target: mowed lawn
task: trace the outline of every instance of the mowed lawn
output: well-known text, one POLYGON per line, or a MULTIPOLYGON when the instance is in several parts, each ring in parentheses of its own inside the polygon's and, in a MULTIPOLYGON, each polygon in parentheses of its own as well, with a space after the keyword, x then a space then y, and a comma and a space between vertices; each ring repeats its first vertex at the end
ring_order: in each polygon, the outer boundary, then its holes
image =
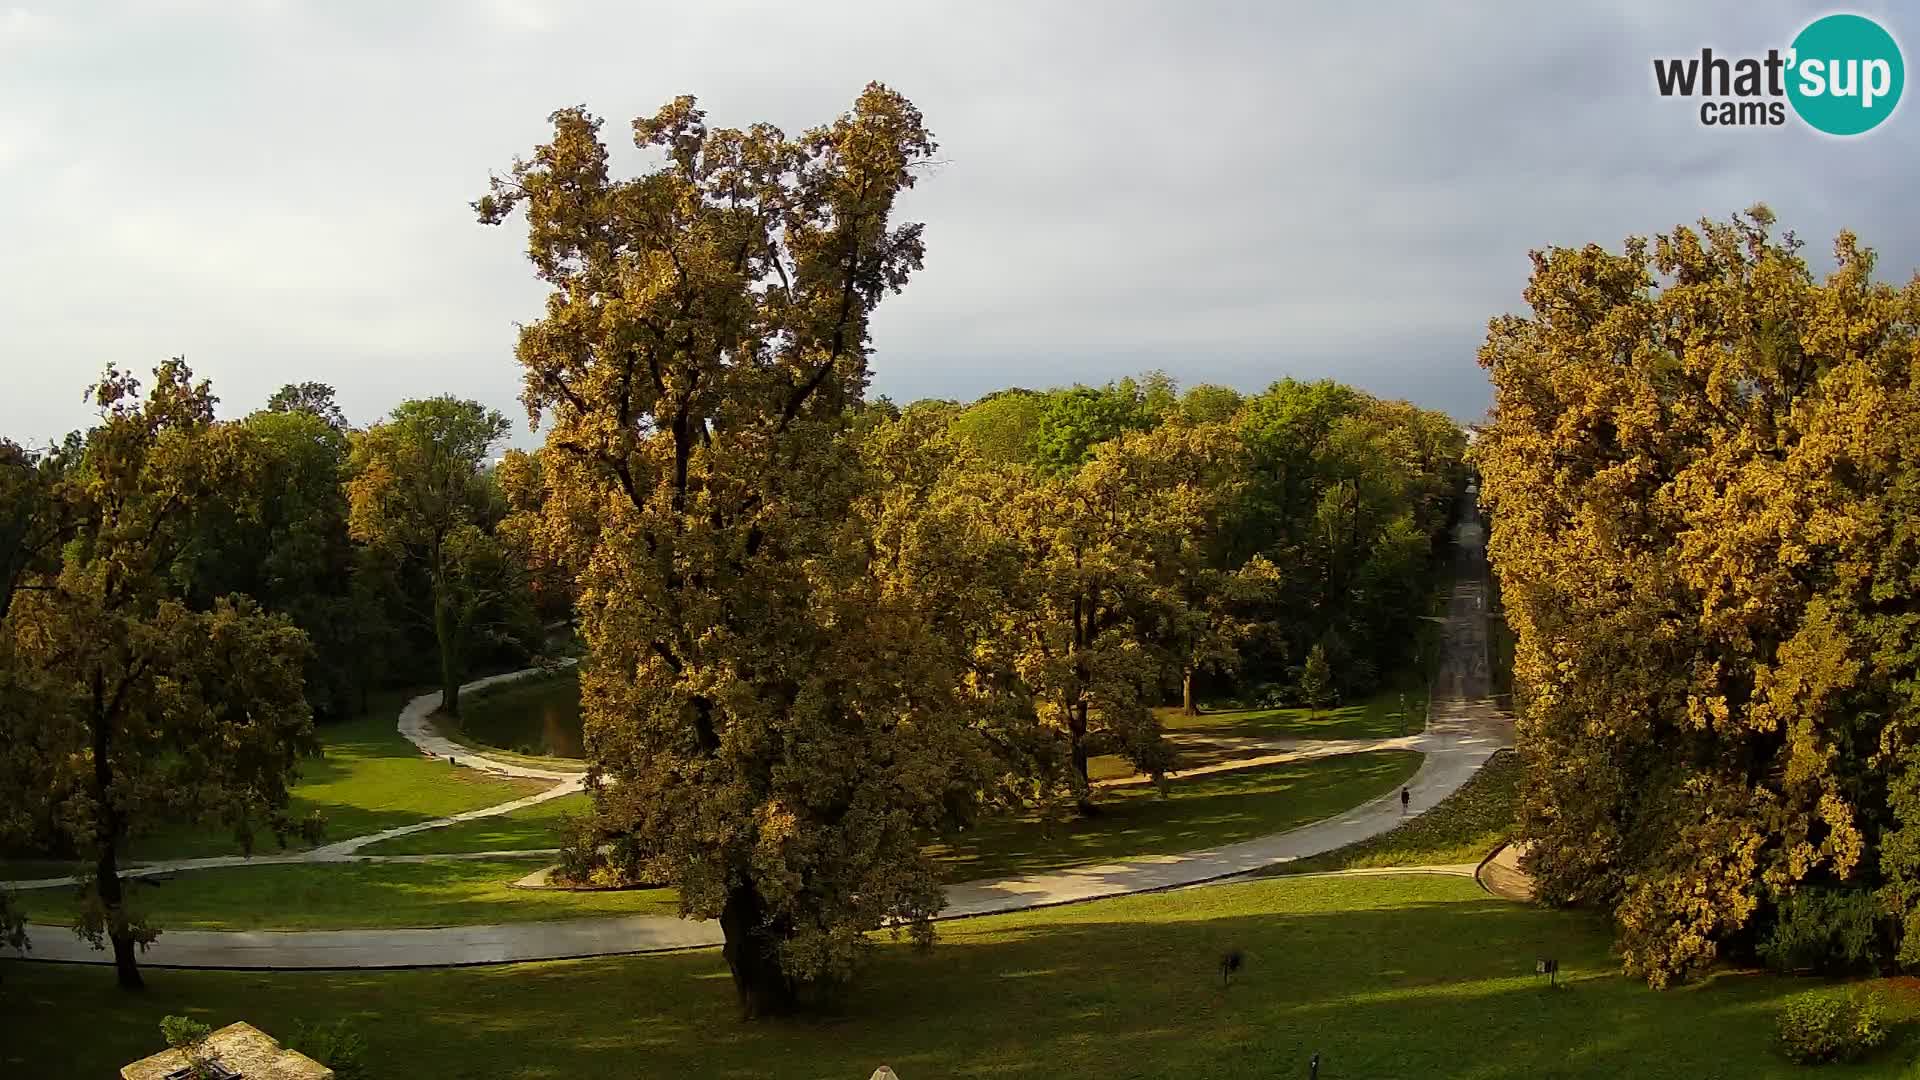
MULTIPOLYGON (((668 888, 573 892, 513 888, 513 884, 551 860, 505 858, 414 863, 295 864, 229 868, 182 873, 169 880, 133 879, 127 884, 134 902, 162 929, 199 930, 335 929, 444 926, 618 915, 678 916, 676 895, 668 888)), ((16 894, 35 923, 72 923, 75 903, 71 889, 50 889, 16 894)))
POLYGON ((1197 716, 1185 716, 1176 708, 1157 712, 1167 734, 1266 740, 1285 739, 1365 739, 1394 737, 1404 734, 1417 734, 1424 729, 1427 692, 1422 688, 1381 691, 1364 700, 1315 710, 1302 707, 1267 709, 1203 711, 1197 716), (1400 715, 1403 696, 1406 713, 1404 727, 1400 715))
POLYGON ((372 855, 460 853, 554 848, 560 845, 559 826, 564 815, 585 815, 591 808, 589 796, 582 792, 566 795, 501 815, 477 819, 411 834, 367 846, 361 852, 372 855))
MULTIPOLYGON (((1265 836, 1332 816, 1396 788, 1417 770, 1421 755, 1400 751, 1380 751, 1172 780, 1165 798, 1152 784, 1102 790, 1096 816, 1051 822, 1033 816, 991 819, 951 842, 928 847, 949 882, 1011 876, 1138 856, 1176 854, 1265 836)), ((345 863, 244 867, 179 873, 167 881, 135 885, 134 898, 159 926, 181 929, 253 930, 446 925, 566 918, 606 914, 677 914, 671 890, 576 892, 514 889, 511 884, 547 861, 535 856, 403 863, 345 863)), ((419 833, 368 849, 367 854, 427 854, 541 849, 556 845, 559 815, 586 810, 586 796, 572 795, 501 816, 419 833)), ((40 890, 19 894, 33 921, 45 923, 70 920, 74 902, 68 890, 40 890)))
POLYGON ((1393 830, 1341 849, 1297 861, 1268 867, 1254 873, 1271 875, 1359 868, 1477 863, 1511 838, 1522 771, 1517 753, 1506 750, 1496 753, 1466 784, 1433 808, 1393 830))
POLYGON ((949 842, 930 846, 929 851, 942 864, 947 881, 962 881, 1037 872, 1134 856, 1172 854, 1199 850, 1280 832, 1329 817, 1397 788, 1418 769, 1422 755, 1401 751, 1378 751, 1170 780, 1165 798, 1152 783, 1103 789, 1098 796, 1096 816, 1057 821, 1028 816, 989 819, 949 842))
MULTIPOLYGON (((300 778, 293 788, 291 813, 299 819, 318 812, 327 821, 323 844, 509 801, 542 790, 549 782, 504 778, 426 757, 395 730, 399 711, 413 692, 376 694, 367 713, 352 721, 319 727, 324 756, 300 762, 300 778)), ((242 849, 231 832, 216 826, 169 828, 136 838, 131 850, 135 861, 236 854, 242 849)), ((255 837, 255 852, 281 850, 270 834, 255 837)), ((289 848, 308 846, 295 842, 289 848)))
MULTIPOLYGON (((216 1026, 243 1019, 277 1034, 301 1022, 351 1021, 366 1038, 376 1075, 468 1080, 603 1077, 861 1078, 886 1062, 906 1080, 965 1078, 1183 1078, 1306 1077, 1309 1055, 1321 1054, 1321 1080, 1435 1077, 1512 1080, 1633 1077, 1637 1080, 1781 1080, 1815 1074, 1787 1063, 1772 1049, 1773 1010, 1812 983, 1733 971, 1696 986, 1656 993, 1618 974, 1599 920, 1492 900, 1467 880, 1417 876, 1275 879, 1127 898, 943 924, 938 945, 926 953, 882 936, 856 983, 829 1016, 743 1024, 718 949, 629 958, 403 972, 243 973, 148 970, 145 994, 118 992, 108 968, 0 962, 10 1033, 0 1045, 0 1073, 54 1079, 112 1076, 121 1064, 160 1049, 159 1018, 177 1012, 216 1026), (1539 954, 1561 960, 1560 988, 1550 989, 1531 969, 1539 954), (1223 988, 1218 958, 1229 949, 1245 952, 1245 968, 1223 988)), ((1908 1027, 1867 1063, 1818 1069, 1828 1078, 1901 1076, 1915 1049, 1908 1027)), ((1916 1011, 1903 983, 1886 984, 1899 1017, 1916 1011)))

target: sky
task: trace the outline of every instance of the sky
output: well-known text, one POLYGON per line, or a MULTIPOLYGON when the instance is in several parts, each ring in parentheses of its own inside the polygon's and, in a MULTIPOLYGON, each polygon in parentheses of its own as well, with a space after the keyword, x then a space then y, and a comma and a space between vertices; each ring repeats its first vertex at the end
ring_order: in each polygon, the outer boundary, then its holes
MULTIPOLYGON (((373 422, 401 399, 451 392, 501 408, 531 446, 512 351, 516 322, 538 318, 542 296, 517 226, 480 227, 468 206, 495 173, 543 139, 549 112, 579 103, 605 118, 610 139, 678 93, 694 93, 716 127, 771 122, 795 134, 843 112, 868 80, 882 80, 915 101, 940 143, 939 162, 898 205, 900 219, 926 222, 927 266, 873 317, 873 391, 896 399, 971 398, 998 387, 1095 383, 1147 370, 1254 391, 1281 377, 1331 378, 1476 420, 1491 400, 1474 355, 1490 316, 1521 309, 1530 248, 1620 241, 1765 202, 1823 259, 1835 231, 1850 227, 1881 252, 1881 276, 1904 282, 1920 264, 1911 180, 1920 161, 1920 105, 1907 104, 1873 134, 1841 141, 1805 128, 1703 128, 1695 104, 1657 96, 1651 60, 1715 51, 1764 54, 1829 7, 1778 3, 1558 5, 1029 2, 587 3, 583 1, 0 3, 0 434, 36 443, 92 420, 82 392, 108 362, 139 370, 181 354, 238 416, 287 381, 327 381, 355 423, 373 422)), ((1855 6, 1904 38, 1920 41, 1920 13, 1855 6)))

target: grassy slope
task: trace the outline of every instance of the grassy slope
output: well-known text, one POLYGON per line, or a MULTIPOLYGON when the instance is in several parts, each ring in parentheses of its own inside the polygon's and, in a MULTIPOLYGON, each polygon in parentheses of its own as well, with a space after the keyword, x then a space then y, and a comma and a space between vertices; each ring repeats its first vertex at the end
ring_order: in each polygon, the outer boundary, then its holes
MULTIPOLYGON (((162 928, 227 930, 413 927, 556 919, 604 915, 678 915, 673 892, 664 889, 594 892, 512 889, 511 883, 539 868, 544 861, 506 858, 425 863, 280 865, 199 871, 157 883, 145 878, 129 885, 135 900, 162 928)), ((73 901, 66 890, 43 890, 21 895, 35 921, 71 920, 73 901)))
POLYGON ((1421 756, 1412 752, 1384 751, 1173 780, 1164 800, 1151 784, 1103 791, 1098 817, 1051 824, 1032 817, 989 820, 952 843, 932 846, 931 853, 946 865, 946 878, 956 881, 1043 870, 1139 855, 1180 853, 1253 838, 1316 821, 1358 805, 1397 787, 1417 769, 1421 756))
POLYGON ((436 715, 435 725, 448 737, 482 751, 496 754, 503 760, 523 761, 558 768, 584 768, 584 760, 552 755, 540 736, 545 712, 555 710, 564 717, 560 722, 577 732, 580 726, 580 697, 578 673, 571 668, 548 675, 528 677, 493 686, 462 696, 462 715, 456 722, 436 715))
MULTIPOLYGON (((327 819, 326 840, 339 840, 500 803, 542 790, 546 782, 499 778, 424 757, 395 728, 397 714, 411 693, 376 694, 366 715, 349 722, 320 727, 325 756, 300 764, 301 778, 294 787, 292 812, 299 818, 318 811, 327 819)), ((228 831, 215 827, 171 828, 137 838, 132 848, 135 860, 237 854, 241 848, 228 831)), ((255 841, 255 851, 278 850, 270 835, 261 835, 255 841)))
MULTIPOLYGON (((1462 879, 1389 877, 1281 879, 1129 898, 946 924, 931 953, 883 940, 835 1017, 741 1024, 719 950, 630 958, 412 972, 238 973, 149 970, 147 994, 117 992, 107 968, 2 962, 10 1034, 0 1045, 0 1072, 53 1079, 110 1076, 121 1064, 160 1048, 159 1017, 182 1012, 217 1026, 242 1018, 278 1034, 306 1021, 352 1020, 367 1038, 379 1076, 522 1080, 555 1076, 844 1078, 866 1076, 884 1061, 909 1080, 952 1077, 1099 1078, 1305 1076, 1307 1056, 1320 1052, 1322 1080, 1437 1076, 1498 1080, 1632 1076, 1642 1080, 1772 1079, 1812 1075, 1779 1059, 1770 1046, 1773 1003, 1806 984, 1767 976, 1728 974, 1705 985, 1657 993, 1616 975, 1603 928, 1587 917, 1496 902, 1462 879), (1247 951, 1247 968, 1223 991, 1217 957, 1231 947, 1247 951), (1530 970, 1541 952, 1562 960, 1562 987, 1550 991, 1530 970)), ((1912 1047, 1896 1045, 1863 1065, 1821 1068, 1829 1078, 1898 1075, 1912 1047)))
POLYGON ((1512 829, 1521 771, 1518 757, 1509 750, 1495 755, 1468 783, 1433 809, 1393 831, 1324 855, 1267 868, 1256 873, 1271 875, 1365 867, 1437 865, 1477 862, 1507 840, 1512 829))

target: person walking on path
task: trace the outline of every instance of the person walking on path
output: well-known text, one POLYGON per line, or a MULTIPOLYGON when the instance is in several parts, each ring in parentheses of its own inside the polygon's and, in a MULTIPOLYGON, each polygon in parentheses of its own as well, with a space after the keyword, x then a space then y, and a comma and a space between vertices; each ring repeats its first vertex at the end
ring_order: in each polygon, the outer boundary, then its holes
POLYGON ((1400 800, 1402 804, 1403 814, 1408 812, 1410 805, 1410 790, 1404 785, 1400 793, 1400 800))

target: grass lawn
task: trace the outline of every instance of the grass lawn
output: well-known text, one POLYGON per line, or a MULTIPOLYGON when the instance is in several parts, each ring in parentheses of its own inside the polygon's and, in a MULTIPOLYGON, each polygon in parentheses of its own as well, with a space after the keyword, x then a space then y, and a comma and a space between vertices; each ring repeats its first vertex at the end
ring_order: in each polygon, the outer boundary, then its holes
POLYGON ((362 848, 364 854, 427 854, 537 849, 559 847, 560 838, 557 832, 560 817, 565 814, 582 815, 590 809, 590 798, 584 792, 567 795, 502 815, 464 822, 442 828, 415 833, 362 848))
POLYGON ((1329 739, 1369 739, 1419 733, 1423 728, 1427 696, 1425 688, 1383 690, 1363 701, 1319 710, 1316 717, 1306 707, 1208 712, 1192 717, 1182 715, 1177 708, 1159 712, 1164 729, 1170 734, 1190 734, 1197 737, 1229 737, 1268 740, 1298 738, 1329 739), (1407 716, 1404 733, 1399 715, 1402 694, 1406 701, 1407 716))
MULTIPOLYGON (((1701 985, 1657 993, 1617 975, 1603 927, 1590 917, 1493 901, 1466 880, 1408 877, 1278 879, 1127 898, 944 924, 930 953, 883 939, 834 1016, 742 1024, 719 950, 626 958, 423 971, 322 973, 148 971, 146 994, 118 992, 108 968, 0 961, 10 1032, 0 1047, 0 1073, 53 1079, 112 1076, 121 1064, 162 1048, 158 1019, 179 1012, 216 1026, 243 1019, 281 1035, 299 1021, 350 1020, 366 1038, 377 1075, 462 1080, 610 1077, 860 1078, 887 1062, 906 1080, 958 1077, 1219 1078, 1306 1076, 1308 1056, 1321 1053, 1321 1080, 1439 1077, 1512 1080, 1634 1077, 1638 1080, 1781 1080, 1814 1074, 1782 1060, 1771 1047, 1773 1008, 1811 983, 1731 972, 1701 985), (1246 968, 1223 990, 1217 960, 1226 949, 1245 950, 1246 968), (1531 971, 1535 955, 1561 960, 1561 988, 1551 991, 1531 971)), ((1820 1068, 1821 1077, 1897 1077, 1913 1054, 1912 1036, 1896 1032, 1895 1043, 1864 1064, 1820 1068)), ((1897 1015, 1914 1015, 1912 992, 1888 983, 1897 1015)))
POLYGON ((1304 825, 1352 808, 1399 786, 1417 770, 1422 755, 1413 752, 1379 751, 1172 780, 1166 799, 1150 784, 1103 790, 1097 817, 1050 823, 1034 817, 990 819, 950 843, 934 845, 928 850, 945 865, 946 880, 957 881, 1035 872, 1140 855, 1181 853, 1249 839, 1304 825))
POLYGON ((436 715, 435 724, 444 735, 483 750, 498 750, 528 761, 548 760, 558 767, 583 767, 584 747, 578 674, 571 667, 548 675, 526 677, 463 695, 458 721, 436 715))
MULTIPOLYGON (((505 858, 424 863, 296 864, 195 871, 161 883, 139 878, 128 883, 136 902, 163 928, 230 930, 414 927, 557 919, 604 915, 678 915, 674 893, 665 889, 583 892, 512 889, 510 884, 544 865, 544 860, 505 858)), ((16 894, 34 922, 49 923, 71 920, 74 902, 70 890, 50 889, 16 894)))
MULTIPOLYGON (((428 758, 398 734, 395 726, 399 709, 415 692, 375 694, 368 713, 354 720, 319 728, 325 756, 300 763, 301 779, 294 785, 292 812, 298 818, 317 811, 327 820, 326 841, 339 840, 504 802, 541 790, 547 782, 502 778, 428 758)), ((231 834, 215 825, 192 828, 170 828, 137 838, 132 847, 134 861, 235 854, 241 849, 231 834)), ((257 837, 255 851, 279 850, 270 834, 257 837)))
POLYGON ((1392 831, 1316 857, 1265 868, 1255 873, 1264 876, 1355 868, 1476 863, 1506 841, 1513 827, 1521 769, 1516 753, 1504 750, 1490 759, 1468 782, 1439 805, 1392 831))

